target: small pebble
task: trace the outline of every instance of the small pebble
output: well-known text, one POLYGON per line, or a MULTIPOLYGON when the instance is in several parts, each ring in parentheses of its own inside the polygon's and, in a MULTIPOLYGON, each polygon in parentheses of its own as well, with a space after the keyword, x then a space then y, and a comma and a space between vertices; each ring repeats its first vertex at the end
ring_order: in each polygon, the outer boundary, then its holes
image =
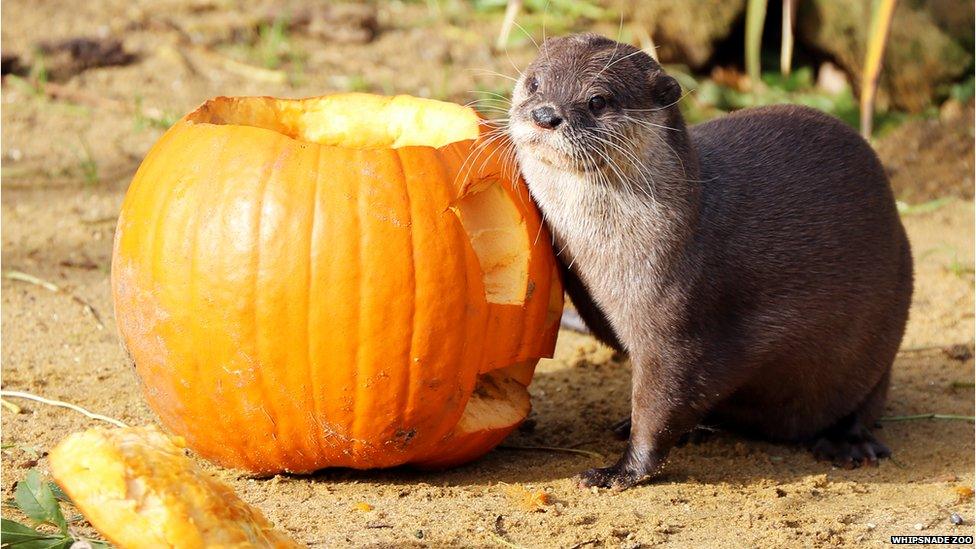
POLYGON ((964 521, 960 515, 954 512, 952 513, 951 513, 949 518, 951 523, 955 525, 961 525, 965 522, 964 521))
POLYGON ((924 525, 921 523, 916 523, 913 528, 919 531, 920 531, 924 529, 924 525))
POLYGON ((865 525, 868 530, 873 530, 876 528, 876 524, 872 523, 866 523, 866 525, 865 525))
POLYGON ((425 536, 423 530, 416 530, 414 533, 414 537, 416 537, 418 539, 423 539, 425 536))

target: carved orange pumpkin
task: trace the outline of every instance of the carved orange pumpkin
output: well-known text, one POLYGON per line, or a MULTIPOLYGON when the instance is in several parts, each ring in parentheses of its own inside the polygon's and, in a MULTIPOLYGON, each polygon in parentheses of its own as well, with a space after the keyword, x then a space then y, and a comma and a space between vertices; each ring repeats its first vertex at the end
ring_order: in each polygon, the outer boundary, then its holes
POLYGON ((131 183, 118 222, 111 270, 118 330, 137 368, 148 402, 168 429, 185 438, 189 447, 219 464, 261 473, 310 471, 329 466, 368 468, 405 464, 440 468, 476 458, 500 442, 529 412, 528 386, 538 358, 552 355, 562 304, 562 291, 550 242, 539 215, 511 165, 504 170, 502 145, 485 136, 485 127, 474 110, 457 105, 410 97, 343 94, 300 100, 265 98, 214 98, 179 121, 153 146, 131 183))

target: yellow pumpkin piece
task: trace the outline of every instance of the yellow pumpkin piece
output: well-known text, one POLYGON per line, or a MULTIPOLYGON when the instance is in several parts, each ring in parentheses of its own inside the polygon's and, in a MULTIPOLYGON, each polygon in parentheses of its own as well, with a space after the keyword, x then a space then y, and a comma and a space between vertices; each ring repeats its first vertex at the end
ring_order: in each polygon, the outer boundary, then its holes
POLYGON ((98 428, 70 435, 50 452, 49 461, 54 478, 94 527, 115 545, 123 549, 152 548, 292 548, 303 547, 285 534, 274 529, 261 512, 241 500, 230 487, 201 470, 185 455, 182 438, 167 436, 154 427, 133 427, 121 429, 98 428))

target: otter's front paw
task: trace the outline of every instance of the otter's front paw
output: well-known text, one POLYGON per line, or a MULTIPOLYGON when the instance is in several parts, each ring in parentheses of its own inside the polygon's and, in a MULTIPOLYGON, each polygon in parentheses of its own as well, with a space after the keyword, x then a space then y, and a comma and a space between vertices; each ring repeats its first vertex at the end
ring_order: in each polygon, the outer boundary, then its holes
POLYGON ((578 475, 578 485, 582 488, 597 487, 612 488, 616 490, 623 490, 629 488, 650 477, 647 474, 634 472, 619 465, 609 467, 603 468, 594 468, 586 470, 578 475))

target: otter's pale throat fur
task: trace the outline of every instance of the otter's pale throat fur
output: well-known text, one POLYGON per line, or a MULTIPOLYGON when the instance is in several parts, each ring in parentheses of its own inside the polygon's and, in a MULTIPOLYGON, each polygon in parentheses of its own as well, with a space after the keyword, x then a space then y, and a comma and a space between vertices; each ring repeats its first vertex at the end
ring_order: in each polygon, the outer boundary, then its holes
POLYGON ((548 40, 515 86, 509 128, 524 177, 554 236, 568 293, 595 336, 629 353, 633 366, 628 448, 615 465, 582 473, 581 484, 626 487, 659 471, 672 447, 700 422, 776 440, 808 443, 819 458, 847 466, 876 462, 891 452, 869 432, 883 407, 891 367, 904 330, 912 288, 911 255, 885 174, 869 145, 842 123, 809 108, 782 106, 748 110, 687 129, 679 111, 680 87, 644 52, 596 35, 586 34, 548 40))

